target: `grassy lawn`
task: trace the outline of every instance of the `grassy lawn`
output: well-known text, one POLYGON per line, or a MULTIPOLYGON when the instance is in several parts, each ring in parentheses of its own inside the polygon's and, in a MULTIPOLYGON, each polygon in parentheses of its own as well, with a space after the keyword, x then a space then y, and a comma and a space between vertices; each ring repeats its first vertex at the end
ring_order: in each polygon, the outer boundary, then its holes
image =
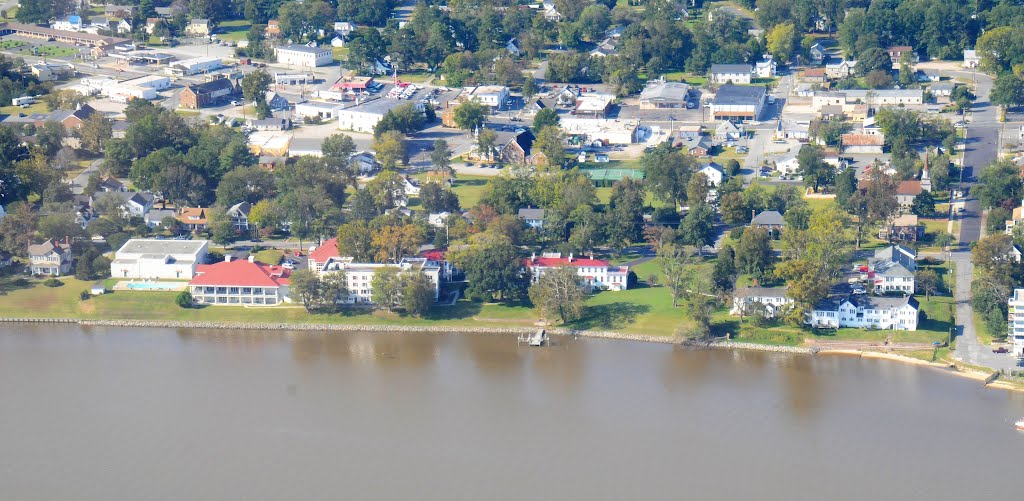
POLYGON ((66 57, 75 55, 78 52, 73 48, 44 45, 37 47, 36 55, 50 57, 66 57))
MULTIPOLYGON (((488 176, 479 176, 460 174, 455 178, 454 185, 452 189, 459 199, 462 209, 468 209, 476 205, 479 201, 483 194, 486 183, 489 178, 488 176)), ((427 173, 420 173, 411 177, 424 182, 427 178, 427 173)))
POLYGON ((337 61, 347 61, 350 49, 347 47, 332 47, 333 59, 337 61))
POLYGON ((998 336, 996 336, 990 331, 981 314, 972 310, 972 314, 977 338, 983 345, 991 345, 994 341, 1004 342, 1006 339, 1006 333, 1002 333, 998 336))
POLYGON ((835 204, 834 198, 805 198, 809 207, 812 211, 817 212, 829 207, 835 204))
POLYGON ((269 264, 276 264, 280 263, 284 255, 282 251, 274 249, 268 249, 257 252, 255 255, 255 259, 258 261, 269 264))
POLYGON ((433 76, 433 74, 429 72, 425 71, 418 71, 414 72, 402 73, 398 79, 404 82, 418 83, 422 83, 424 82, 433 76))
POLYGON ((679 81, 684 82, 692 86, 701 86, 705 84, 707 80, 705 76, 701 76, 693 75, 689 73, 681 71, 677 71, 673 72, 664 73, 665 81, 679 81))
MULTIPOLYGON (((300 306, 288 305, 261 308, 223 307, 180 308, 174 303, 177 292, 112 292, 84 301, 79 300, 80 292, 88 289, 92 282, 80 281, 71 277, 60 277, 65 286, 53 288, 44 287, 35 279, 25 288, 12 287, 9 280, 0 285, 0 289, 7 293, 0 302, 0 316, 53 318, 66 317, 93 319, 184 320, 238 322, 340 323, 409 325, 432 325, 439 321, 451 325, 531 326, 539 318, 530 307, 520 305, 482 304, 463 301, 450 308, 435 308, 427 318, 418 319, 382 312, 355 309, 335 314, 309 314, 300 306)), ((667 289, 644 287, 622 292, 599 292, 586 301, 590 310, 586 319, 570 324, 572 328, 611 330, 656 335, 671 335, 684 316, 683 309, 673 309, 667 289)))
POLYGON ((48 111, 46 104, 40 101, 31 105, 27 108, 23 108, 19 106, 12 106, 14 105, 0 107, 0 114, 9 115, 16 115, 20 113, 27 115, 30 115, 36 113, 47 113, 48 111))
POLYGON ((11 49, 26 45, 27 42, 22 41, 18 40, 5 40, 0 42, 0 49, 11 49))
POLYGON ((222 22, 214 32, 220 39, 228 41, 241 41, 247 39, 247 35, 252 25, 246 20, 230 20, 222 22))

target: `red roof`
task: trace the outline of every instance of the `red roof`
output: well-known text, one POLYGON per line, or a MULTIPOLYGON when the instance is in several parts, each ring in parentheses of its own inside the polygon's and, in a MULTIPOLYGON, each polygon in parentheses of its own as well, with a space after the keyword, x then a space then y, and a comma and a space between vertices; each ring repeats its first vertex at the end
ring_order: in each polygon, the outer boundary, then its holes
POLYGON ((445 260, 445 251, 435 249, 433 250, 424 251, 419 254, 420 256, 432 261, 436 261, 440 262, 445 260))
POLYGON ((908 181, 903 181, 898 185, 897 190, 897 195, 909 195, 916 196, 921 194, 923 190, 922 186, 920 181, 915 181, 912 180, 908 181))
POLYGON ((578 258, 568 259, 570 258, 550 258, 540 257, 542 258, 524 259, 526 267, 538 266, 539 267, 554 267, 564 265, 578 266, 605 267, 609 266, 608 261, 594 259, 578 258))
POLYGON ((308 254, 309 260, 321 263, 326 262, 328 259, 333 258, 340 257, 337 245, 337 238, 331 238, 308 254))
POLYGON ((244 260, 237 260, 207 265, 197 265, 197 274, 188 285, 217 286, 266 287, 274 287, 288 284, 288 278, 290 271, 279 266, 244 260))

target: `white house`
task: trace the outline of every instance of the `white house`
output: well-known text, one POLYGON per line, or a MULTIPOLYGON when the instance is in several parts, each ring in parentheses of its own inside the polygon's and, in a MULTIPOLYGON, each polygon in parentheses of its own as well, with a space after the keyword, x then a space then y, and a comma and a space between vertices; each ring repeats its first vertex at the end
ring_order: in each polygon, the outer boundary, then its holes
POLYGON ((876 251, 874 257, 868 259, 867 277, 875 293, 900 292, 909 295, 913 294, 915 289, 916 254, 914 250, 898 245, 885 247, 876 251))
POLYGON ((235 229, 241 231, 247 231, 250 229, 249 214, 253 206, 248 202, 242 202, 232 206, 226 211, 226 215, 231 218, 232 224, 235 229))
POLYGON ((202 305, 259 306, 271 306, 290 301, 288 289, 290 270, 277 266, 255 262, 253 255, 247 260, 233 260, 230 256, 226 256, 226 260, 220 263, 197 266, 195 277, 189 283, 189 289, 196 303, 202 305))
POLYGON ((451 215, 449 212, 445 211, 445 212, 436 213, 432 213, 428 214, 427 221, 430 225, 436 228, 444 228, 446 225, 448 220, 451 215))
POLYGON ((586 287, 619 291, 626 290, 628 285, 627 280, 629 270, 627 266, 612 266, 607 261, 588 258, 576 258, 571 254, 564 259, 559 252, 538 257, 534 255, 524 260, 524 264, 531 278, 531 282, 536 282, 548 270, 561 266, 571 266, 576 268, 577 274, 581 277, 581 281, 586 287))
POLYGON ((739 140, 742 134, 740 126, 729 121, 721 121, 716 127, 714 135, 714 139, 719 142, 739 140))
POLYGON ((518 217, 524 221, 527 225, 538 230, 542 230, 543 228, 545 213, 545 209, 525 208, 521 208, 518 212, 518 217))
POLYGON ((159 279, 190 279, 194 277, 198 266, 207 259, 209 240, 177 240, 129 239, 115 254, 115 258, 110 265, 111 278, 159 279))
POLYGON ((381 98, 371 100, 346 108, 336 110, 336 115, 338 119, 338 125, 339 129, 360 132, 372 133, 375 126, 389 110, 403 103, 403 101, 397 99, 381 98))
POLYGON ((834 63, 826 64, 825 69, 825 73, 828 78, 837 79, 846 78, 854 74, 857 61, 851 60, 845 60, 834 63))
POLYGON ((965 49, 963 52, 963 66, 967 68, 977 68, 981 62, 981 58, 979 54, 973 49, 965 49))
POLYGON ((773 288, 755 286, 740 288, 735 291, 733 305, 730 311, 730 315, 748 315, 752 313, 752 305, 757 304, 764 306, 767 318, 774 318, 784 309, 794 304, 793 299, 787 296, 788 289, 784 287, 777 287, 773 288))
POLYGON ((342 21, 334 22, 333 27, 334 31, 343 37, 348 37, 351 33, 357 29, 357 25, 352 22, 342 21))
POLYGON ((69 15, 66 19, 57 21, 51 25, 51 29, 66 31, 80 31, 83 26, 83 22, 80 16, 76 15, 69 15))
POLYGON ((472 100, 495 109, 503 109, 509 97, 509 91, 508 87, 497 85, 485 85, 487 86, 465 87, 460 97, 461 99, 472 100))
POLYGON ((353 153, 349 160, 351 165, 362 175, 367 175, 379 169, 380 165, 373 153, 364 151, 353 153))
POLYGON ((1008 301, 1008 340, 1012 342, 1012 354, 1016 357, 1024 357, 1024 289, 1014 289, 1013 293, 1008 301))
POLYGON ((122 211, 127 215, 131 216, 144 217, 152 208, 156 198, 151 193, 128 191, 111 191, 109 192, 98 192, 93 195, 90 200, 90 205, 94 205, 96 201, 102 198, 115 198, 120 202, 122 211))
POLYGON ((63 242, 52 239, 41 244, 28 246, 30 272, 34 275, 48 275, 57 276, 69 274, 73 260, 70 244, 67 239, 63 242))
POLYGON ((713 64, 709 71, 709 75, 713 83, 726 84, 724 83, 743 84, 748 84, 751 82, 752 68, 749 64, 713 64))
POLYGON ((320 274, 333 273, 344 273, 348 296, 338 302, 350 304, 372 304, 372 295, 373 291, 372 280, 377 271, 385 267, 397 267, 402 273, 421 273, 428 277, 434 287, 435 301, 440 295, 440 283, 445 280, 449 280, 453 271, 450 265, 446 261, 423 257, 404 257, 397 264, 375 263, 355 263, 351 257, 341 256, 337 246, 337 238, 332 238, 310 251, 308 258, 308 268, 320 274))
POLYGON ((775 167, 778 172, 783 175, 794 175, 799 169, 799 162, 795 153, 791 153, 776 162, 775 167))
POLYGON ((755 63, 753 70, 753 75, 758 78, 771 78, 775 76, 777 71, 777 64, 773 59, 771 55, 765 55, 763 60, 755 63))
POLYGON ((809 51, 811 58, 813 63, 820 64, 824 61, 827 56, 827 49, 821 43, 815 42, 811 47, 809 51))
POLYGON ((698 170, 698 172, 702 173, 707 177, 710 184, 715 187, 720 186, 724 180, 725 174, 721 167, 713 162, 705 165, 698 170))
POLYGON ((408 176, 403 176, 403 188, 405 195, 410 196, 418 196, 420 192, 420 188, 419 183, 415 181, 408 176))
POLYGON ((823 328, 836 328, 847 327, 913 331, 917 331, 919 303, 912 296, 898 297, 880 297, 861 294, 833 296, 825 299, 816 304, 808 316, 807 323, 814 327, 823 328))
POLYGON ((313 68, 330 64, 333 62, 332 48, 328 47, 311 47, 304 45, 289 45, 276 48, 275 52, 277 56, 277 60, 279 64, 313 68))

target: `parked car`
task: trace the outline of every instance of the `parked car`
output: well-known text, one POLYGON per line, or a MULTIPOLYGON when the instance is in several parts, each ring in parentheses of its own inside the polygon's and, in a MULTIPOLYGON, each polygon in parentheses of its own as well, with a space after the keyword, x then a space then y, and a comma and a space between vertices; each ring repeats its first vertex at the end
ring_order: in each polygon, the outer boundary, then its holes
POLYGON ((1009 352, 1009 351, 1005 346, 1001 346, 1001 347, 994 349, 993 352, 994 353, 1004 354, 1009 352))
POLYGON ((736 148, 736 152, 739 153, 747 153, 749 152, 749 148, 745 146, 740 146, 736 148))

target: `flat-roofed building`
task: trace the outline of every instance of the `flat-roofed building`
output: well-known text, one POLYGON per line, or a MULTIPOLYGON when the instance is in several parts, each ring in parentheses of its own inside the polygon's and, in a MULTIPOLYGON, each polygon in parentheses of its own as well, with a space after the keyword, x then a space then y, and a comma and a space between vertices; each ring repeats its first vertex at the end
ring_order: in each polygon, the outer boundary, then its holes
POLYGON ((758 120, 762 112, 767 94, 765 87, 759 86, 743 86, 727 84, 720 87, 711 105, 712 120, 742 121, 749 120, 758 120))
POLYGON ((303 45, 289 45, 275 48, 278 63, 288 65, 292 65, 302 67, 317 67, 327 65, 333 63, 333 53, 331 47, 311 47, 303 45))
POLYGON ((687 103, 690 89, 688 84, 681 82, 652 81, 647 83, 640 95, 639 102, 640 109, 667 109, 685 108, 687 103))
POLYGON ((115 254, 115 258, 111 263, 111 277, 118 278, 159 279, 191 279, 195 274, 198 265, 203 264, 207 257, 209 240, 177 240, 129 239, 115 254))

